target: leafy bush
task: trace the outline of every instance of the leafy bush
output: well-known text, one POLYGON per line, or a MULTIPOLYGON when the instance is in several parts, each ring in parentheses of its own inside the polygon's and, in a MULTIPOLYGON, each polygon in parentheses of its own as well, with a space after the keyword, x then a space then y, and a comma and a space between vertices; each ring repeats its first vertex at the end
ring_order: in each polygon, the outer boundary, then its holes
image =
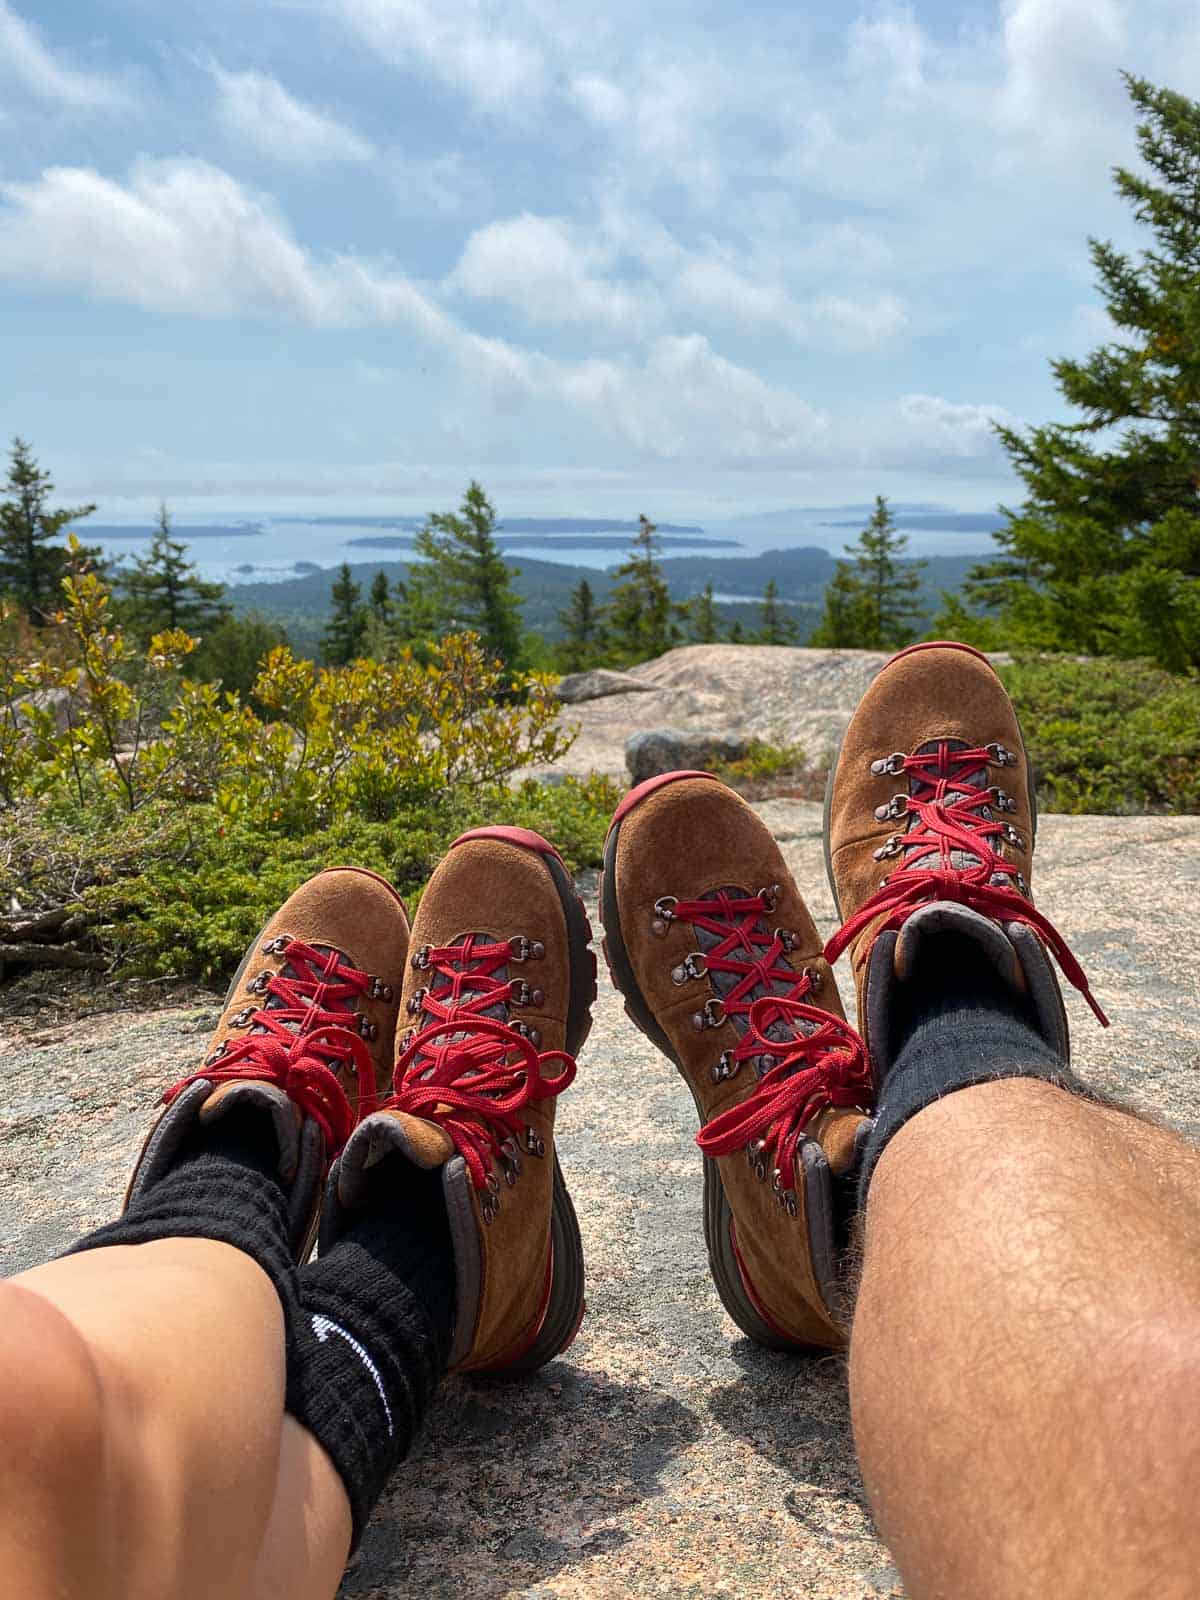
POLYGON ((1042 810, 1123 814, 1151 811, 1189 813, 1200 811, 1200 679, 1172 675, 1145 662, 1039 656, 1020 659, 1000 672, 1014 700, 1035 769, 1042 810))
MULTIPOLYGON (((376 868, 412 894, 459 830, 490 819, 520 823, 546 831, 576 863, 596 860, 615 795, 603 784, 507 787, 517 768, 555 761, 571 744, 545 677, 507 674, 470 635, 445 638, 418 660, 407 650, 385 663, 365 659, 323 670, 279 645, 268 653, 252 688, 252 703, 185 673, 196 642, 180 629, 154 636, 144 650, 131 641, 114 617, 110 593, 99 576, 78 566, 63 582, 64 608, 48 627, 32 635, 14 612, 0 605, 0 888, 8 914, 0 916, 0 946, 15 965, 32 924, 66 915, 68 962, 78 966, 97 952, 125 970, 214 976, 232 963, 275 905, 318 867, 340 860, 376 868)), ((50 962, 40 946, 30 959, 50 962)))

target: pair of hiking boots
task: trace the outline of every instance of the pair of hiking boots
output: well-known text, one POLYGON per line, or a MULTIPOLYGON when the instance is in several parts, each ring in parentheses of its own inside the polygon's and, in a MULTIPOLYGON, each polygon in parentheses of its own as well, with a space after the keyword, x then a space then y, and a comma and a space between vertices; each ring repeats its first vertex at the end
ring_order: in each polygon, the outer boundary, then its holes
MULTIPOLYGON (((1086 981, 1060 937, 1029 900, 1036 807, 1020 729, 1007 695, 985 657, 963 645, 912 646, 885 665, 851 720, 830 780, 825 830, 828 871, 844 924, 825 948, 772 835, 744 801, 706 773, 671 773, 638 786, 620 804, 608 832, 601 886, 605 957, 632 1021, 676 1064, 696 1101, 704 1163, 704 1224, 713 1275, 725 1307, 748 1336, 775 1349, 833 1348, 845 1340, 841 1263, 853 1212, 853 1185, 879 1081, 891 1065, 895 991, 917 967, 924 939, 951 931, 972 942, 1029 1009, 1046 1041, 1066 1059, 1067 1024, 1049 951, 1086 995, 1086 981), (852 951, 861 1034, 847 1024, 829 964, 852 951)), ((579 1229, 554 1146, 555 1099, 572 1081, 596 992, 590 925, 560 856, 542 837, 523 829, 485 826, 459 838, 432 877, 411 928, 399 895, 377 875, 355 868, 330 868, 299 889, 270 921, 235 975, 205 1063, 172 1089, 131 1180, 130 1199, 160 1178, 192 1129, 247 1101, 272 1114, 296 1260, 332 1244, 367 1202, 371 1167, 393 1155, 442 1175, 457 1270, 452 1370, 521 1375, 566 1349, 584 1314, 584 1271, 579 1229)))

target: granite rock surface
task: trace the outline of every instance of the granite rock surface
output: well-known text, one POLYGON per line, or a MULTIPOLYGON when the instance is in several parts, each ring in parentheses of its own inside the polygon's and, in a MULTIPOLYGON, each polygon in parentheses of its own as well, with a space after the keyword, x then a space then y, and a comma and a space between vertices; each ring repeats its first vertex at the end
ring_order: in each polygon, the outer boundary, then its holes
MULTIPOLYGON (((843 1361, 792 1359, 756 1349, 724 1316, 706 1271, 691 1100, 671 1068, 628 1023, 602 968, 595 1027, 581 1057, 578 1081, 562 1102, 561 1152, 581 1221, 589 1273, 589 1312, 575 1346, 536 1378, 516 1386, 455 1381, 446 1386, 418 1448, 392 1481, 342 1586, 342 1600, 597 1600, 657 1596, 680 1600, 865 1600, 902 1593, 891 1559, 873 1532, 852 1450, 843 1361)), ((1045 817, 1039 835, 1037 898, 1079 954, 1114 1025, 1105 1033, 1069 990, 1076 1068, 1087 1078, 1200 1138, 1200 966, 1194 960, 1194 909, 1200 889, 1200 818, 1045 817)), ((82 1230, 113 1215, 160 1086, 198 1058, 217 1009, 213 999, 193 992, 171 995, 162 1009, 73 1021, 49 1012, 4 1024, 5 1069, 0 1084, 0 1273, 14 1273, 62 1248, 82 1230)), ((834 923, 821 857, 819 806, 772 800, 761 807, 826 933, 834 923)), ((582 882, 595 923, 595 881, 582 882)))

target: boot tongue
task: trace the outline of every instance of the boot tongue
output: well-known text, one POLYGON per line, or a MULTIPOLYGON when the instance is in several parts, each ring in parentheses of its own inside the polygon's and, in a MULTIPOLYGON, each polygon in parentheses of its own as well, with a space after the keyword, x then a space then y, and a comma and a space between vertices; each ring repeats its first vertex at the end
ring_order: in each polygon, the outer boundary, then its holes
POLYGON ((893 953, 893 969, 897 979, 904 981, 912 978, 919 964, 922 948, 931 937, 952 934, 971 940, 982 951, 1004 981, 1018 994, 1025 994, 1027 986, 1025 975, 1014 946, 1000 924, 957 902, 935 901, 919 907, 911 913, 898 931, 893 953))

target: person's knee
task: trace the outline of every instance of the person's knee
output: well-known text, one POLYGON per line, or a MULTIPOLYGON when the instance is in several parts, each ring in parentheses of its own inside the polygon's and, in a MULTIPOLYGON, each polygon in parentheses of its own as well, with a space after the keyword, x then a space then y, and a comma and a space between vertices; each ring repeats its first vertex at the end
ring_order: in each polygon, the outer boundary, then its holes
POLYGON ((43 1296, 14 1284, 0 1284, 0 1480, 8 1480, 7 1489, 15 1488, 19 1479, 24 1494, 33 1489, 45 1498, 91 1497, 98 1491, 105 1458, 104 1393, 100 1371, 88 1346, 69 1319, 43 1296))

